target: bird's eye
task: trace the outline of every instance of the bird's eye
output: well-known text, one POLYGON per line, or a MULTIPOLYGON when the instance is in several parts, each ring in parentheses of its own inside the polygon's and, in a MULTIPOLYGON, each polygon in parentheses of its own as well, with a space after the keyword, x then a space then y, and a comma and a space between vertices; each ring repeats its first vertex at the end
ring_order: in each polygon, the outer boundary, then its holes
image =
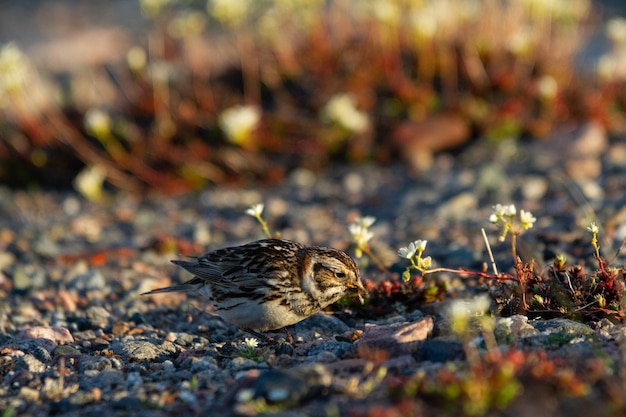
POLYGON ((342 279, 346 277, 346 274, 343 272, 335 272, 335 276, 342 279))

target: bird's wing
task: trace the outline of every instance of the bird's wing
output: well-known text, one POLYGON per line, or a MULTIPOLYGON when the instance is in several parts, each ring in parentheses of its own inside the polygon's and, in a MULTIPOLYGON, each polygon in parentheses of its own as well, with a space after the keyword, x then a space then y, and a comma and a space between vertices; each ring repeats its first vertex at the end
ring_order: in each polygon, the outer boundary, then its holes
POLYGON ((173 260, 173 263, 180 266, 193 274, 194 278, 180 285, 156 290, 151 292, 187 291, 196 290, 206 284, 248 292, 268 289, 268 278, 273 278, 279 282, 288 278, 291 270, 289 263, 295 262, 294 247, 301 248, 300 244, 291 241, 288 247, 282 242, 272 239, 254 242, 240 247, 219 249, 189 261, 173 260), (268 259, 274 260, 268 263, 268 259))
POLYGON ((214 285, 231 288, 235 288, 238 286, 231 280, 225 279, 224 272, 223 270, 225 265, 219 264, 212 262, 206 258, 201 257, 194 261, 188 261, 172 260, 173 263, 180 266, 196 276, 191 281, 195 280, 199 283, 203 284, 210 283, 214 285))

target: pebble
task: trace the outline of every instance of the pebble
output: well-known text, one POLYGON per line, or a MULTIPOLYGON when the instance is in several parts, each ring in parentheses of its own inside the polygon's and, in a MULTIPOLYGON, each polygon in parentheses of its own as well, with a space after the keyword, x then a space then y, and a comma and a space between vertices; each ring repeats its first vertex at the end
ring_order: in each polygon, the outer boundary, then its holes
POLYGON ((462 344, 460 341, 443 338, 434 338, 432 339, 427 339, 422 345, 416 356, 417 360, 421 362, 424 361, 443 363, 457 360, 461 360, 465 358, 465 352, 462 344))
POLYGON ((86 316, 89 321, 92 328, 102 328, 106 327, 111 317, 111 313, 104 308, 100 306, 90 306, 86 312, 86 316))
POLYGON ((104 275, 100 272, 96 270, 87 270, 86 272, 76 275, 72 281, 68 284, 68 288, 77 290, 81 291, 93 291, 105 289, 107 284, 104 275))
POLYGON ((34 356, 35 355, 27 354, 20 357, 18 361, 18 366, 22 365, 21 366, 30 372, 35 373, 43 373, 46 369, 46 365, 41 361, 34 356))
POLYGON ((44 288, 46 285, 45 271, 41 267, 32 265, 18 265, 13 272, 13 288, 16 290, 32 290, 44 288))
POLYGON ((52 327, 46 326, 35 326, 21 331, 15 337, 19 339, 47 339, 55 342, 70 343, 75 340, 67 328, 52 327))
POLYGON ((284 370, 269 370, 264 372, 256 379, 253 389, 253 398, 264 398, 267 402, 272 404, 281 403, 285 405, 294 405, 300 403, 310 397, 318 395, 330 386, 332 382, 332 377, 324 367, 318 364, 305 366, 284 370))
POLYGON ((370 325, 365 327, 363 334, 356 344, 358 352, 360 356, 367 356, 374 351, 386 351, 391 357, 408 353, 416 353, 423 342, 433 330, 434 322, 432 316, 427 316, 415 322, 409 323, 395 323, 388 325, 370 325))
POLYGON ((177 352, 176 346, 172 342, 163 341, 133 340, 125 339, 123 340, 112 342, 111 348, 114 353, 123 356, 129 360, 154 360, 160 358, 166 358, 171 354, 177 352))
POLYGON ((80 372, 85 373, 89 371, 95 371, 100 372, 105 370, 116 369, 121 369, 123 366, 119 359, 111 357, 95 356, 85 355, 80 357, 78 364, 80 372))
POLYGON ((60 356, 77 356, 81 354, 80 350, 72 346, 68 345, 60 345, 55 347, 52 353, 53 357, 60 356))
POLYGON ((321 363, 327 363, 336 361, 337 359, 352 355, 355 349, 354 345, 352 343, 333 341, 327 341, 313 346, 307 351, 307 355, 310 361, 321 363))

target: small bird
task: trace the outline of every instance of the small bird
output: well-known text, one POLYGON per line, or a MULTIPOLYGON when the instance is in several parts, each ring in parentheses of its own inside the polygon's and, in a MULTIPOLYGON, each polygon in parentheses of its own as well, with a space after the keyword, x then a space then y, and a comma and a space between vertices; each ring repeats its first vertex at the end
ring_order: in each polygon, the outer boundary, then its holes
POLYGON ((197 257, 192 261, 172 261, 196 276, 183 284, 149 291, 143 294, 152 294, 179 291, 196 291, 210 300, 214 307, 214 311, 226 321, 255 335, 295 324, 337 301, 352 290, 356 290, 359 297, 366 292, 361 281, 359 270, 353 259, 343 251, 321 247, 308 247, 296 242, 280 239, 265 239, 239 246, 219 249, 197 257))

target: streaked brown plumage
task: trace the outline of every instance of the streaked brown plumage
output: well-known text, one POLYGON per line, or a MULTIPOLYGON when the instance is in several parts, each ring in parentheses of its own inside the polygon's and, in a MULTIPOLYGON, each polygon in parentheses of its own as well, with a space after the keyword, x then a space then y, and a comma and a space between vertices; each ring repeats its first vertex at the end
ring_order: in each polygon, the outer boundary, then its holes
POLYGON ((282 328, 299 322, 338 300, 352 290, 356 290, 360 296, 365 290, 360 279, 359 270, 352 258, 340 250, 320 247, 306 247, 296 242, 279 239, 265 239, 239 246, 216 250, 196 258, 192 261, 171 261, 194 274, 194 278, 182 284, 150 291, 144 294, 151 294, 176 291, 196 291, 208 298, 214 307, 214 311, 225 320, 243 329, 263 332, 282 328))

